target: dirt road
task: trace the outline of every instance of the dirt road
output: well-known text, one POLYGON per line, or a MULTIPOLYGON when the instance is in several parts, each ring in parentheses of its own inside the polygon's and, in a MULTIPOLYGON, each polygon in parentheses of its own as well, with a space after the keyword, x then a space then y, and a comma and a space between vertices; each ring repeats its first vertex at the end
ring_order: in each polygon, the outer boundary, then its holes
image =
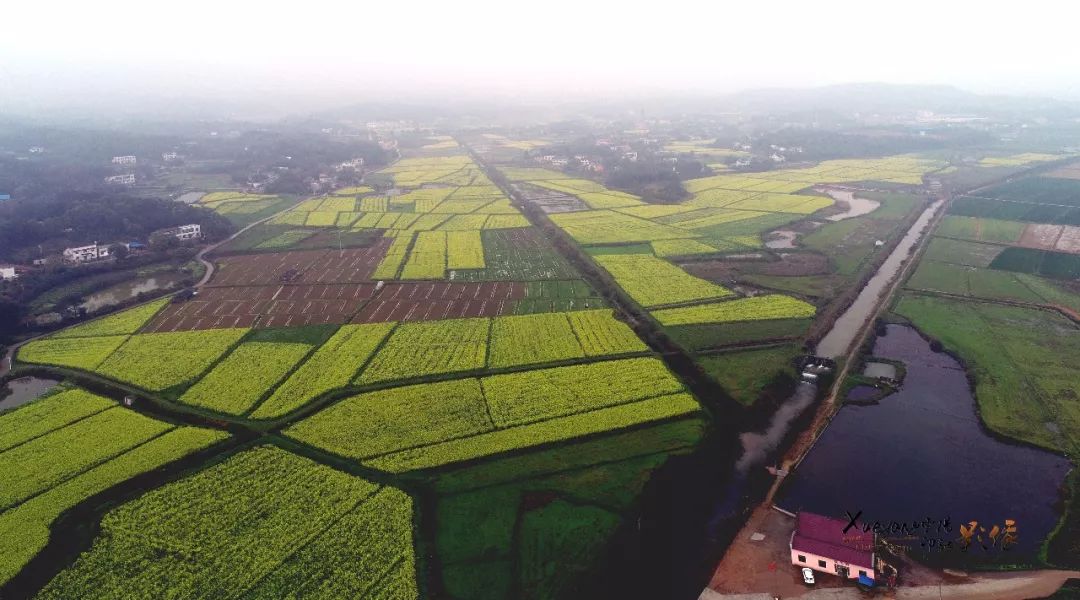
MULTIPOLYGON (((983 574, 971 577, 969 583, 946 584, 927 586, 900 587, 886 593, 880 597, 904 600, 938 600, 945 599, 968 600, 1024 600, 1046 597, 1058 590, 1069 578, 1080 578, 1080 571, 1043 570, 1008 573, 997 573, 983 574)), ((803 588, 778 597, 783 598, 799 598, 803 600, 836 599, 860 600, 866 597, 852 585, 834 588, 803 588)), ((772 600, 777 596, 771 592, 757 593, 725 594, 707 589, 699 596, 699 600, 772 600)))

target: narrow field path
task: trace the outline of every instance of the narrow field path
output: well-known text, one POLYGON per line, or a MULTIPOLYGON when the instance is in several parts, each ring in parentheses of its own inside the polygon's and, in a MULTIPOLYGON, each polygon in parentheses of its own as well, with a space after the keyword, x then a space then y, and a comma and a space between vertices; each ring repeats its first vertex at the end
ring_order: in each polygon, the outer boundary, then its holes
POLYGON ((522 197, 503 175, 490 165, 466 143, 459 139, 458 143, 465 149, 480 168, 522 211, 531 224, 552 241, 552 246, 575 267, 583 279, 599 293, 620 314, 627 318, 628 324, 643 341, 659 354, 670 370, 678 376, 696 396, 710 407, 728 417, 725 424, 731 426, 737 425, 733 419, 742 414, 741 407, 725 390, 706 376, 696 364, 690 354, 668 336, 645 311, 632 302, 621 288, 608 282, 608 277, 574 241, 548 218, 547 214, 522 197))

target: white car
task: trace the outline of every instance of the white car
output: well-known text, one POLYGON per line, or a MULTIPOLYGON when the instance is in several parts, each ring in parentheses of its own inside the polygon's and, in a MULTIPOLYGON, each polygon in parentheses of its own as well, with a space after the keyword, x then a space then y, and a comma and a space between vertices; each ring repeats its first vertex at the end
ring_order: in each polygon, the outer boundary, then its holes
POLYGON ((806 585, 815 585, 815 579, 813 571, 809 568, 801 568, 801 572, 803 581, 806 585))

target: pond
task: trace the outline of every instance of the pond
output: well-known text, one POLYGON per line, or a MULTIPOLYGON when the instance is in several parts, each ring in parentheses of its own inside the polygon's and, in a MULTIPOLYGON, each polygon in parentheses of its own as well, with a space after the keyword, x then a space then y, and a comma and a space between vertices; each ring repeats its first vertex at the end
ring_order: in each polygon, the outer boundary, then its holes
POLYGON ((10 380, 4 385, 0 387, 0 411, 7 410, 27 403, 41 396, 50 390, 61 381, 55 379, 30 376, 10 380))
POLYGON ((149 277, 144 277, 124 282, 89 295, 80 306, 90 312, 94 312, 115 304, 134 298, 140 293, 176 287, 187 275, 179 272, 162 272, 149 277))
POLYGON ((845 203, 848 207, 846 211, 826 217, 827 220, 835 222, 871 213, 879 207, 880 203, 877 201, 856 197, 853 191, 834 189, 825 190, 836 201, 845 203))
MULTIPOLYGON (((844 405, 802 463, 792 472, 778 496, 777 505, 794 513, 800 509, 843 518, 846 511, 863 511, 861 522, 950 518, 954 530, 946 537, 959 538, 959 525, 973 520, 988 526, 1011 518, 1017 522, 1019 541, 1010 551, 992 554, 979 550, 979 556, 1012 564, 1033 558, 1057 522, 1060 487, 1072 464, 1065 458, 1042 450, 998 440, 985 430, 976 411, 976 402, 962 366, 948 354, 932 352, 929 343, 910 327, 889 324, 886 335, 875 340, 873 355, 903 361, 907 370, 903 388, 874 405, 844 405)), ((953 551, 944 560, 974 557, 953 551)))
POLYGON ((788 230, 777 230, 769 233, 769 238, 765 243, 765 247, 773 249, 790 249, 796 247, 795 240, 799 234, 797 232, 788 230))

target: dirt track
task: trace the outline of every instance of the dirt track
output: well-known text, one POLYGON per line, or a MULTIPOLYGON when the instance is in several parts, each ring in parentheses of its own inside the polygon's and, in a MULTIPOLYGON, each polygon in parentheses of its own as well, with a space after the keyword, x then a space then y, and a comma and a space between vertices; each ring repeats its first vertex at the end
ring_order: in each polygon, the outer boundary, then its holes
MULTIPOLYGON (((1060 588, 1070 578, 1080 578, 1080 571, 1043 570, 1008 573, 994 573, 974 576, 966 583, 903 587, 887 592, 880 597, 902 599, 1024 600, 1047 597, 1060 588)), ((864 599, 864 595, 853 586, 828 588, 800 588, 778 597, 783 598, 799 598, 805 600, 830 599, 864 599)), ((707 588, 700 596, 698 600, 771 600, 777 596, 773 593, 723 594, 707 588)))

